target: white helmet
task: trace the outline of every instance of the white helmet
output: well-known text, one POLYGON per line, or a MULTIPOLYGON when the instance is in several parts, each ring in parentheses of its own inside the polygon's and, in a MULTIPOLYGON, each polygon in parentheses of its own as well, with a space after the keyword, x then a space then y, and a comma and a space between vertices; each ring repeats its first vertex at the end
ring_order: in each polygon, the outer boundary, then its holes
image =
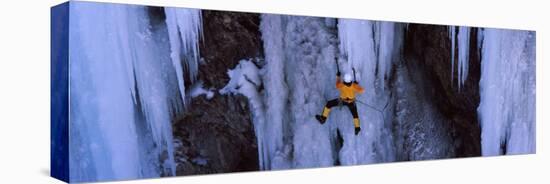
POLYGON ((352 78, 351 74, 348 73, 344 75, 344 82, 347 83, 351 83, 352 82, 352 78))

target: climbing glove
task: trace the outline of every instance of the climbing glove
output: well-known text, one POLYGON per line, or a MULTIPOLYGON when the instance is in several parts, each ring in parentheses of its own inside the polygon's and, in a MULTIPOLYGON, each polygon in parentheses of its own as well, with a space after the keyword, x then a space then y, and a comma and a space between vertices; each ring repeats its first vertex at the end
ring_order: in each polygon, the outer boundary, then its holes
POLYGON ((355 127, 355 135, 358 135, 359 131, 360 133, 361 128, 359 127, 355 127))

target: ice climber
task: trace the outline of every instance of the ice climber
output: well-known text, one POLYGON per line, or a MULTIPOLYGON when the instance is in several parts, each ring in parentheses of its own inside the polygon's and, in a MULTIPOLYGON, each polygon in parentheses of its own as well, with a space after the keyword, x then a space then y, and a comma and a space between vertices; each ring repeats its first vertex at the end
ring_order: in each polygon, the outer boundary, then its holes
POLYGON ((340 76, 340 72, 338 70, 337 74, 336 87, 340 93, 340 97, 327 102, 323 110, 321 115, 316 115, 317 120, 322 124, 326 121, 332 107, 343 104, 343 105, 347 106, 351 113, 353 117, 353 121, 355 129, 355 135, 357 135, 361 129, 360 126, 360 121, 358 116, 357 107, 355 101, 355 97, 356 93, 363 93, 364 89, 360 86, 356 80, 352 80, 352 75, 348 73, 344 75, 343 83, 340 76))

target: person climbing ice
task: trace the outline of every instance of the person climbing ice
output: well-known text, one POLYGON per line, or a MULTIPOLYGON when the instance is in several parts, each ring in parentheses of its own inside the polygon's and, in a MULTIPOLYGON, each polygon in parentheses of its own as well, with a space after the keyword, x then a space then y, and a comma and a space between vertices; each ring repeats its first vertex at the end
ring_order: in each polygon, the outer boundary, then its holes
POLYGON ((361 128, 360 127, 360 121, 358 116, 357 107, 355 101, 355 97, 356 93, 363 93, 364 89, 359 85, 357 81, 353 79, 352 75, 348 73, 345 74, 343 82, 342 82, 339 69, 338 68, 336 82, 336 87, 339 91, 340 95, 339 98, 333 99, 327 102, 321 114, 322 115, 316 115, 316 119, 322 124, 326 121, 332 107, 343 104, 343 105, 347 106, 351 113, 353 117, 354 129, 356 135, 360 132, 361 128))

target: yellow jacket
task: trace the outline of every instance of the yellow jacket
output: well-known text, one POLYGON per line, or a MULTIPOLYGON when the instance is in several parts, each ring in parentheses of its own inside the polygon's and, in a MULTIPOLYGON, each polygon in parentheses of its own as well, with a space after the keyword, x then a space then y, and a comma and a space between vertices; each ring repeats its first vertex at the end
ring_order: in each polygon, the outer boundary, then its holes
POLYGON ((355 100, 355 93, 363 93, 364 91, 364 89, 356 83, 352 83, 352 84, 348 86, 343 83, 340 78, 341 77, 337 77, 336 86, 336 87, 340 92, 340 98, 345 102, 349 102, 347 103, 354 102, 355 100))

